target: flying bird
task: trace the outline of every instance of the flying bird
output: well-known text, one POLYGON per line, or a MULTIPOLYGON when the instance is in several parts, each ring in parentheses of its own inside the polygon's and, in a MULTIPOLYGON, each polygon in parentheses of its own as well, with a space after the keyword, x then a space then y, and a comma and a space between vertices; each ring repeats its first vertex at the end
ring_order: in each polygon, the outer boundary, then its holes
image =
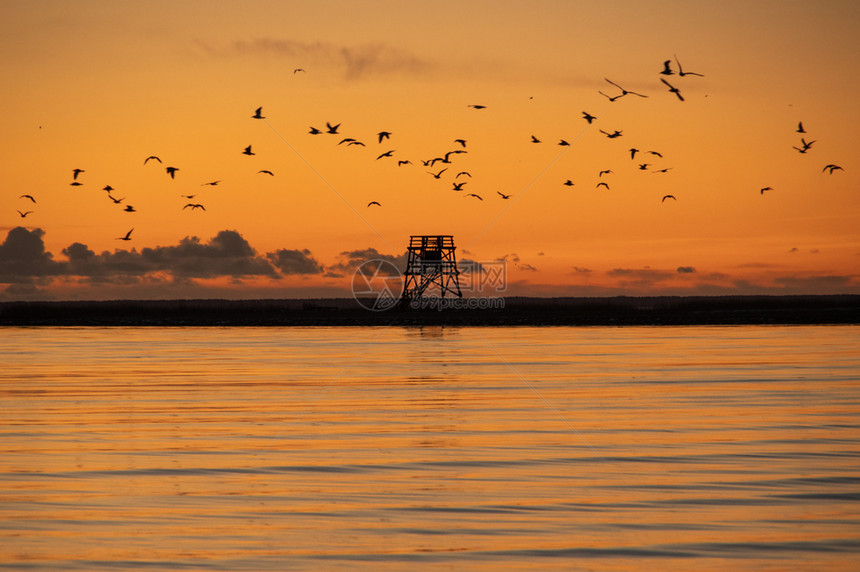
POLYGON ((642 170, 646 170, 652 165, 648 163, 644 163, 639 165, 639 169, 642 170))
POLYGON ((352 141, 348 142, 347 146, 357 145, 364 146, 366 145, 363 142, 355 140, 352 141))
POLYGON ((663 156, 661 153, 654 151, 647 151, 648 154, 654 155, 660 158, 663 158, 663 156))
POLYGON ((827 164, 822 171, 823 172, 827 170, 829 170, 829 174, 831 174, 832 175, 835 170, 844 170, 841 166, 833 164, 827 164))
POLYGON ((605 182, 601 182, 596 185, 596 188, 598 188, 602 186, 606 188, 608 190, 610 189, 609 185, 605 182))
POLYGON ((533 135, 531 135, 531 142, 534 143, 541 143, 541 140, 537 138, 533 135))
POLYGON ((590 124, 598 117, 591 115, 587 112, 583 110, 583 118, 590 124))
POLYGON ((407 165, 411 165, 412 164, 411 161, 407 160, 399 160, 397 164, 399 166, 407 165))
POLYGON ((801 122, 798 123, 798 126, 795 132, 804 134, 806 133, 801 120, 801 122))
POLYGON ((70 186, 82 186, 82 183, 81 183, 77 181, 73 181, 74 182, 70 183, 70 186))
POLYGON ((454 182, 453 185, 453 190, 455 191, 459 191, 463 190, 462 186, 468 183, 468 181, 458 182, 460 183, 454 182))
POLYGON ((446 168, 448 167, 444 168, 440 171, 438 173, 428 172, 430 174, 435 178, 439 180, 443 172, 444 172, 448 169, 446 168))
POLYGON ((466 146, 466 140, 462 139, 455 139, 454 142, 459 143, 464 149, 466 146))
POLYGON ((622 91, 621 95, 617 97, 625 96, 630 94, 639 96, 640 97, 647 98, 648 96, 635 92, 627 90, 616 83, 613 82, 607 78, 604 78, 607 82, 616 87, 622 91))
POLYGON ((609 138, 616 138, 622 136, 622 131, 616 130, 612 133, 609 133, 601 129, 600 132, 604 134, 609 138))
POLYGON ((220 180, 211 181, 211 182, 204 183, 200 186, 217 186, 220 182, 220 180))
POLYGON ((124 212, 136 212, 135 208, 131 205, 126 205, 124 212))
POLYGON ((256 154, 252 152, 252 145, 250 145, 246 147, 242 153, 251 156, 256 154))
POLYGON ((344 138, 337 144, 340 145, 344 143, 349 143, 354 142, 357 140, 353 138, 344 138))
POLYGON ((665 75, 672 75, 675 73, 671 70, 670 63, 671 65, 671 60, 667 60, 665 61, 664 62, 664 66, 663 70, 659 72, 660 74, 665 75))
POLYGON ((108 198, 113 201, 114 204, 120 204, 124 199, 125 198, 120 198, 118 199, 109 194, 108 193, 108 198))
POLYGON ((599 172, 599 177, 601 177, 605 174, 611 174, 614 172, 611 170, 603 170, 599 172))
POLYGON ((175 179, 175 172, 179 170, 178 168, 172 167, 166 167, 166 172, 170 175, 171 179, 175 179))
POLYGON ((338 124, 333 126, 328 122, 326 122, 327 132, 327 133, 332 134, 336 134, 338 133, 338 129, 341 124, 338 124))
POLYGON ((671 167, 667 167, 669 168, 665 168, 657 170, 651 171, 654 173, 664 173, 669 172, 667 171, 673 168, 671 167))
POLYGON ((378 160, 384 157, 392 157, 392 153, 396 150, 390 150, 380 155, 375 159, 378 160))
POLYGON ((262 114, 262 107, 260 107, 255 110, 255 112, 253 116, 252 114, 252 118, 259 119, 265 119, 265 118, 262 114))
POLYGON ((35 211, 29 211, 23 212, 19 210, 16 209, 21 218, 26 218, 26 216, 34 212, 35 211))
POLYGON ((814 140, 810 142, 806 142, 804 138, 801 138, 802 149, 795 146, 792 147, 797 150, 801 153, 806 153, 812 145, 812 144, 816 142, 816 140, 814 140))
POLYGON ((455 177, 455 179, 459 177, 460 176, 467 176, 471 178, 472 177, 470 173, 465 171, 461 171, 463 172, 459 172, 455 177))
POLYGON ((192 195, 194 194, 190 195, 181 195, 182 197, 190 200, 194 198, 195 198, 196 195, 192 195))
POLYGON ((620 94, 616 96, 610 96, 606 94, 599 90, 598 89, 598 93, 608 98, 610 102, 614 102, 615 101, 624 95, 625 94, 620 94))
POLYGON ((511 195, 507 195, 499 191, 497 191, 497 193, 503 200, 507 200, 511 198, 511 195))
POLYGON ((562 183, 566 186, 574 186, 574 183, 569 179, 562 183))
POLYGON ((477 198, 477 199, 482 201, 483 199, 479 195, 472 193, 470 193, 463 196, 468 197, 472 197, 477 198))
POLYGON ((704 75, 699 73, 689 72, 684 72, 680 63, 676 55, 674 55, 678 68, 678 74, 681 78, 687 75, 692 75, 702 77, 704 77, 704 75))
POLYGON ((367 204, 367 206, 368 208, 373 205, 381 206, 382 205, 378 202, 376 201, 372 201, 367 204))
POLYGON ((309 134, 319 134, 323 132, 312 126, 310 126, 309 134))
POLYGON ((257 174, 267 174, 271 176, 274 176, 274 174, 272 171, 268 170, 261 170, 257 172, 259 173, 257 174))
POLYGON ((162 162, 159 157, 155 156, 150 156, 146 158, 144 162, 144 166, 149 160, 154 160, 160 163, 162 163, 162 162))
POLYGON ((773 190, 773 188, 769 186, 767 186, 760 189, 760 194, 764 195, 764 192, 773 190))
POLYGON ((663 78, 660 78, 661 82, 662 82, 667 86, 668 86, 670 92, 674 93, 678 98, 683 103, 684 99, 679 90, 679 89, 673 86, 663 78))
POLYGON ((558 144, 558 145, 563 146, 570 146, 570 143, 563 139, 561 139, 558 144))
POLYGON ((115 190, 114 188, 109 185, 106 185, 102 190, 106 191, 109 193, 111 192, 109 191, 115 190))
POLYGON ((32 196, 28 194, 23 194, 25 195, 22 195, 18 198, 26 198, 30 200, 35 204, 36 202, 35 198, 32 196))
POLYGON ((670 198, 674 200, 677 200, 675 196, 670 194, 669 194, 662 197, 661 202, 664 202, 665 200, 670 198))
POLYGON ((385 139, 390 139, 391 132, 383 131, 381 131, 377 134, 378 138, 378 143, 380 143, 380 145, 384 138, 385 139))
POLYGON ((487 107, 483 105, 473 104, 474 105, 470 105, 466 106, 468 107, 480 110, 480 109, 484 109, 487 107))
POLYGON ((83 169, 81 169, 75 168, 77 169, 73 169, 73 180, 77 180, 78 174, 85 172, 83 169))
POLYGON ((467 153, 467 151, 463 150, 455 150, 447 152, 446 152, 443 159, 442 160, 443 163, 450 163, 450 155, 453 154, 460 154, 467 153))
POLYGON ((635 156, 636 154, 639 150, 635 148, 630 148, 632 149, 629 149, 631 155, 631 159, 635 159, 635 156))
POLYGON ((295 68, 293 71, 294 74, 301 72, 306 73, 306 70, 302 68, 295 68))
POLYGON ((197 204, 187 203, 183 208, 183 209, 191 207, 192 211, 198 208, 202 209, 204 211, 206 210, 204 206, 201 204, 197 204))
POLYGON ((118 237, 115 239, 119 240, 130 241, 131 239, 131 235, 134 229, 133 227, 132 229, 127 232, 123 237, 118 237))

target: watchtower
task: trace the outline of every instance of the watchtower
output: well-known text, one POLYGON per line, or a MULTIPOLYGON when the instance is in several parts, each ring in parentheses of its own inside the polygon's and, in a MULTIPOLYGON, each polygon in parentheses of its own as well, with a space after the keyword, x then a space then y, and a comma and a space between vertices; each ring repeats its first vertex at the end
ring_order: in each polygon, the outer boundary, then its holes
POLYGON ((438 287, 442 299, 448 294, 463 298, 460 290, 453 235, 411 235, 408 250, 408 257, 405 271, 403 291, 400 302, 402 306, 408 305, 411 300, 421 297, 427 289, 434 285, 438 287))

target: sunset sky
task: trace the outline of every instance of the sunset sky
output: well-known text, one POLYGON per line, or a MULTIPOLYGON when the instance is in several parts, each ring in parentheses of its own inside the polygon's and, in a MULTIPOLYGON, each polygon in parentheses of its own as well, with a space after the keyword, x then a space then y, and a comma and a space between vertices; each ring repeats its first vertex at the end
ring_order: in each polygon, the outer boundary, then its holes
POLYGON ((452 234, 461 259, 507 262, 507 295, 553 296, 860 293, 860 37, 860 2, 845 1, 598 1, 446 1, 162 2, 64 1, 0 2, 2 150, 0 154, 0 300, 148 298, 272 298, 349 296, 354 268, 364 259, 402 257, 411 234, 452 234), (449 163, 421 164, 458 148, 449 163), (339 123, 337 134, 308 134, 311 126, 323 130, 339 123), (605 78, 648 98, 621 94, 605 78), (681 91, 684 101, 668 90, 661 77, 681 91), (676 56, 685 71, 704 75, 679 77, 676 56), (391 131, 390 139, 377 142, 379 131, 391 131), (660 75, 668 59, 673 75, 660 75), (83 169, 75 187, 72 169, 83 169), (365 146, 338 142, 353 137, 365 146), (251 118, 260 105, 265 119, 251 118))

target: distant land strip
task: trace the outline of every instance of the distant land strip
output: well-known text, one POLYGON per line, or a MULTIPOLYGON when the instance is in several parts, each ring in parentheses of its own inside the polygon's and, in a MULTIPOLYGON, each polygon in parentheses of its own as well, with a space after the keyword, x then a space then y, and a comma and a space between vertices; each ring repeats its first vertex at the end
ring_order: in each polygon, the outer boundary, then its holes
POLYGON ((0 326, 145 326, 168 327, 298 326, 595 326, 725 325, 860 324, 860 295, 798 295, 790 296, 593 297, 536 298, 526 297, 506 297, 504 308, 488 309, 402 310, 370 311, 351 298, 311 299, 224 300, 216 299, 176 300, 48 301, 22 301, 0 302, 0 326))

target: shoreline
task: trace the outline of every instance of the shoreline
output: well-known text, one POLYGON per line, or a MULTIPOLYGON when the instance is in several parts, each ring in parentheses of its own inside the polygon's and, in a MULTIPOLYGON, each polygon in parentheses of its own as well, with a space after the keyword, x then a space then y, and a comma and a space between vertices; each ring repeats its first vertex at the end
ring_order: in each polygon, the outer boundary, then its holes
POLYGON ((606 326, 745 325, 860 324, 860 295, 809 295, 765 296, 733 296, 565 298, 538 298, 516 297, 506 298, 504 308, 489 309, 403 310, 370 311, 351 298, 315 299, 225 300, 213 299, 179 300, 43 301, 0 302, 0 326, 143 326, 166 327, 301 326, 419 326, 441 325, 486 327, 491 326, 606 326))

